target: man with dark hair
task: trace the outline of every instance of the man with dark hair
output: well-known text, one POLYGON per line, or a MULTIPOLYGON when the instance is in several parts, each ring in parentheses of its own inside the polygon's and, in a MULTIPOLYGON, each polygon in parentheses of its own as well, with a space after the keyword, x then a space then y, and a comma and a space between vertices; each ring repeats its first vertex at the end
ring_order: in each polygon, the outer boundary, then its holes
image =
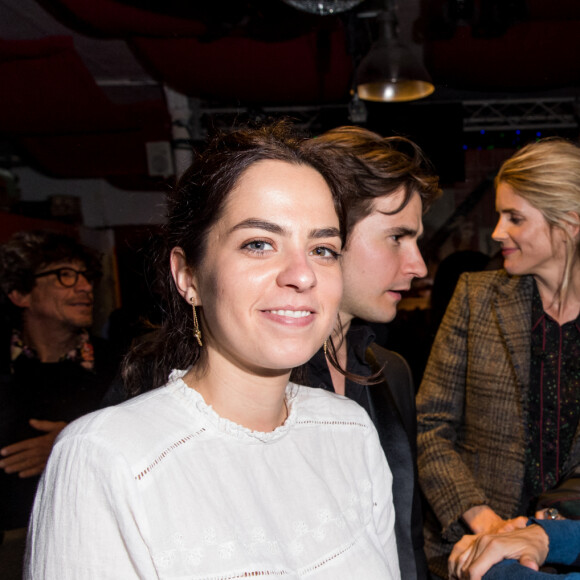
POLYGON ((38 479, 44 468, 55 438, 67 423, 86 413, 96 409, 118 366, 105 341, 88 335, 93 321, 93 286, 101 275, 101 263, 95 252, 67 236, 46 231, 29 231, 16 234, 0 248, 0 285, 4 319, 0 336, 0 531, 26 527, 38 479))
POLYGON ((365 129, 354 127, 340 127, 310 141, 310 147, 318 153, 347 186, 344 199, 347 227, 346 241, 342 254, 344 289, 340 310, 340 324, 333 338, 335 348, 321 349, 308 364, 309 384, 342 394, 356 401, 367 410, 376 427, 393 476, 393 494, 396 516, 395 528, 401 575, 405 580, 429 578, 423 547, 421 500, 417 481, 415 392, 409 367, 402 357, 373 343, 374 335, 368 323, 386 323, 394 318, 401 293, 409 289, 413 278, 426 276, 427 270, 416 243, 423 231, 422 215, 441 193, 436 175, 418 147, 409 140, 399 137, 384 138, 365 129), (334 358, 347 373, 346 377, 327 361, 334 358), (353 381, 357 375, 368 377, 368 384, 353 381))

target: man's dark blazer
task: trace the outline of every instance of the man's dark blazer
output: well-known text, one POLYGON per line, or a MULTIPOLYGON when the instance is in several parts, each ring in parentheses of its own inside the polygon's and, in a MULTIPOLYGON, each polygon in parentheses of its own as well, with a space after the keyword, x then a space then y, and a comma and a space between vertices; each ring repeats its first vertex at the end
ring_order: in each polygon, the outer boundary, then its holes
POLYGON ((373 343, 367 350, 365 356, 372 369, 381 368, 384 379, 381 383, 369 386, 368 391, 370 407, 369 414, 378 431, 379 437, 393 476, 393 498, 396 515, 395 527, 402 578, 428 578, 427 562, 423 549, 423 522, 420 491, 418 485, 416 436, 417 432, 415 394, 410 368, 403 357, 373 343))
MULTIPOLYGON (((393 498, 396 516, 395 527, 401 577, 405 580, 425 580, 429 578, 426 559, 423 549, 423 523, 421 499, 418 483, 417 466, 415 393, 411 372, 404 358, 373 343, 374 336, 369 326, 359 321, 353 321, 347 335, 347 371, 366 376, 379 372, 383 378, 379 383, 358 387, 356 401, 367 410, 376 428, 393 477, 393 498)), ((307 364, 309 386, 334 390, 322 348, 307 364)), ((349 391, 347 378, 347 396, 349 391)))

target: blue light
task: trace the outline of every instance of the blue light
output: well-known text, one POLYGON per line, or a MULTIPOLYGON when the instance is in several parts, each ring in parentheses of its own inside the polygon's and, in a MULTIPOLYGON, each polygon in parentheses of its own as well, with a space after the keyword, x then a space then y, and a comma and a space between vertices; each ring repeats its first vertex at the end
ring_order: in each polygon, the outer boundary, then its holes
POLYGON ((542 133, 541 135, 541 131, 538 131, 536 134, 537 137, 541 137, 542 133))
POLYGON ((517 130, 515 131, 516 135, 520 135, 520 130, 517 130))
POLYGON ((480 130, 480 134, 483 135, 485 134, 485 130, 481 129, 483 130, 480 130))

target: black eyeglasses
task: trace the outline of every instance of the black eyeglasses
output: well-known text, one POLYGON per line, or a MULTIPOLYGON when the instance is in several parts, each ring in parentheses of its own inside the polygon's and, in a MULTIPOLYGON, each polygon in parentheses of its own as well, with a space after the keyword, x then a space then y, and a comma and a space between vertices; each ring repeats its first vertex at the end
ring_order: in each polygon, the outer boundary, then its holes
POLYGON ((59 283, 63 286, 68 288, 73 287, 77 284, 79 275, 82 275, 90 284, 94 284, 97 278, 97 277, 94 273, 87 271, 79 271, 72 268, 64 267, 43 272, 35 275, 34 277, 37 278, 48 276, 53 274, 57 276, 59 283))

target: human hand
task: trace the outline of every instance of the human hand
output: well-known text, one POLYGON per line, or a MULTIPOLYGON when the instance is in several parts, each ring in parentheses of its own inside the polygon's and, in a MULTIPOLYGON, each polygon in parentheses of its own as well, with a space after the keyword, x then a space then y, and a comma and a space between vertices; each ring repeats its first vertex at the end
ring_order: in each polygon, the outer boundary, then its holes
POLYGON ((495 527, 495 531, 489 531, 485 533, 492 533, 501 534, 524 528, 527 526, 528 518, 525 516, 518 516, 518 517, 506 520, 502 520, 502 522, 495 527))
POLYGON ((17 472, 19 477, 24 478, 31 477, 42 473, 51 451, 52 447, 57 436, 68 423, 61 421, 52 421, 31 419, 29 422, 32 427, 40 431, 46 432, 46 434, 19 442, 5 447, 0 450, 1 461, 0 459, 0 467, 8 474, 17 472))
POLYGON ((505 559, 516 559, 522 565, 537 571, 547 557, 549 544, 548 537, 541 526, 533 525, 501 534, 487 534, 467 535, 455 544, 448 561, 448 568, 450 580, 480 580, 485 573, 495 564, 505 559))
POLYGON ((505 520, 501 517, 493 510, 489 506, 483 505, 475 506, 466 511, 463 515, 464 520, 475 534, 497 534, 506 532, 525 527, 527 523, 527 518, 522 516, 516 518, 505 520))

